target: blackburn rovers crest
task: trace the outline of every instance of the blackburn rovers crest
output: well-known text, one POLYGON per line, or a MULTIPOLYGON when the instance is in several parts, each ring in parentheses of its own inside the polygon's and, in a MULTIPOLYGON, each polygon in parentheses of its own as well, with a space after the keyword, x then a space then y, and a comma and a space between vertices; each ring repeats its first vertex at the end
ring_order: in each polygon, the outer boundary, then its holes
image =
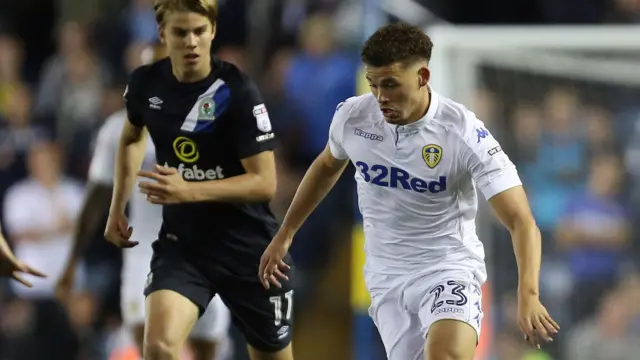
POLYGON ((199 101, 198 117, 197 120, 215 120, 215 103, 211 97, 205 97, 199 101))
POLYGON ((432 169, 438 165, 442 157, 443 149, 439 146, 434 144, 430 144, 422 147, 422 155, 423 159, 428 167, 432 169))

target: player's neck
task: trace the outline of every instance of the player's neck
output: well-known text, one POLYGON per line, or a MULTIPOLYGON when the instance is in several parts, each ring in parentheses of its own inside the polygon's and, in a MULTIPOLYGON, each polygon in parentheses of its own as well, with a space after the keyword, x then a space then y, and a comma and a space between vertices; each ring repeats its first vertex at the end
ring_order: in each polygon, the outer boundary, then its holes
POLYGON ((212 70, 211 60, 206 61, 203 58, 203 62, 201 66, 195 69, 190 69, 186 70, 178 67, 173 67, 172 72, 175 78, 181 83, 192 83, 197 82, 204 79, 209 76, 212 70))
POLYGON ((402 125, 407 125, 418 121, 424 117, 427 113, 429 109, 431 97, 431 94, 429 90, 427 90, 426 95, 422 97, 422 100, 416 108, 416 109, 407 119, 402 125))

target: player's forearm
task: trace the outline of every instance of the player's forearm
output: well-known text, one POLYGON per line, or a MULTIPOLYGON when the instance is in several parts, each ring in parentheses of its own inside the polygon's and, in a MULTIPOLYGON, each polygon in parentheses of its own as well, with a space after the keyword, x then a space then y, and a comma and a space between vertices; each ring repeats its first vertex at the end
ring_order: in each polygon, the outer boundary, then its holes
POLYGON ((264 178, 261 174, 247 173, 241 175, 219 180, 213 180, 198 182, 190 182, 188 191, 189 193, 189 198, 196 202, 214 201, 215 202, 269 202, 275 195, 276 188, 274 182, 264 178))
POLYGON ((539 295, 539 277, 541 262, 541 234, 535 222, 527 222, 518 224, 511 230, 512 239, 518 268, 518 293, 521 295, 539 295))
POLYGON ((114 183, 110 212, 122 214, 126 207, 127 202, 131 195, 136 182, 136 174, 141 167, 144 159, 146 147, 146 136, 142 136, 138 139, 133 139, 124 133, 120 140, 116 156, 114 183))
POLYGON ((336 164, 330 164, 323 160, 322 156, 316 159, 307 171, 300 184, 292 202, 286 214, 279 232, 283 232, 286 238, 292 238, 305 221, 329 192, 333 187, 341 175, 347 163, 346 161, 336 166, 336 164))
POLYGON ((90 185, 74 229, 72 251, 71 255, 66 266, 75 266, 83 255, 87 248, 91 238, 96 232, 101 224, 108 208, 109 199, 111 195, 111 187, 92 183, 90 185))

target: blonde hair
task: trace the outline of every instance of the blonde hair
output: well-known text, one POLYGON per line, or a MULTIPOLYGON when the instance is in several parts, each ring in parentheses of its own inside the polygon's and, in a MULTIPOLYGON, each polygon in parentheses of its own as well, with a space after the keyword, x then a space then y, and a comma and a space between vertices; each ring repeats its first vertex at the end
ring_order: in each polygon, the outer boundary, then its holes
POLYGON ((206 17, 210 20, 212 24, 216 23, 218 13, 217 2, 216 0, 155 0, 154 5, 155 14, 158 25, 162 26, 165 20, 166 14, 171 11, 182 12, 192 12, 197 13, 206 17))

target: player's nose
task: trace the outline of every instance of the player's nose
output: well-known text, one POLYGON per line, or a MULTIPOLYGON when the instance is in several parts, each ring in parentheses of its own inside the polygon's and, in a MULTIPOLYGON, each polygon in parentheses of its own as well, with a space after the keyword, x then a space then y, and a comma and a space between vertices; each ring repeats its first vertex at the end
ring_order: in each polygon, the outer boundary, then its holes
POLYGON ((197 43, 197 37, 195 34, 191 33, 186 37, 186 44, 188 48, 192 49, 196 47, 197 43))
POLYGON ((388 97, 384 95, 381 91, 378 91, 376 95, 377 100, 380 105, 384 105, 388 103, 389 101, 388 97))

